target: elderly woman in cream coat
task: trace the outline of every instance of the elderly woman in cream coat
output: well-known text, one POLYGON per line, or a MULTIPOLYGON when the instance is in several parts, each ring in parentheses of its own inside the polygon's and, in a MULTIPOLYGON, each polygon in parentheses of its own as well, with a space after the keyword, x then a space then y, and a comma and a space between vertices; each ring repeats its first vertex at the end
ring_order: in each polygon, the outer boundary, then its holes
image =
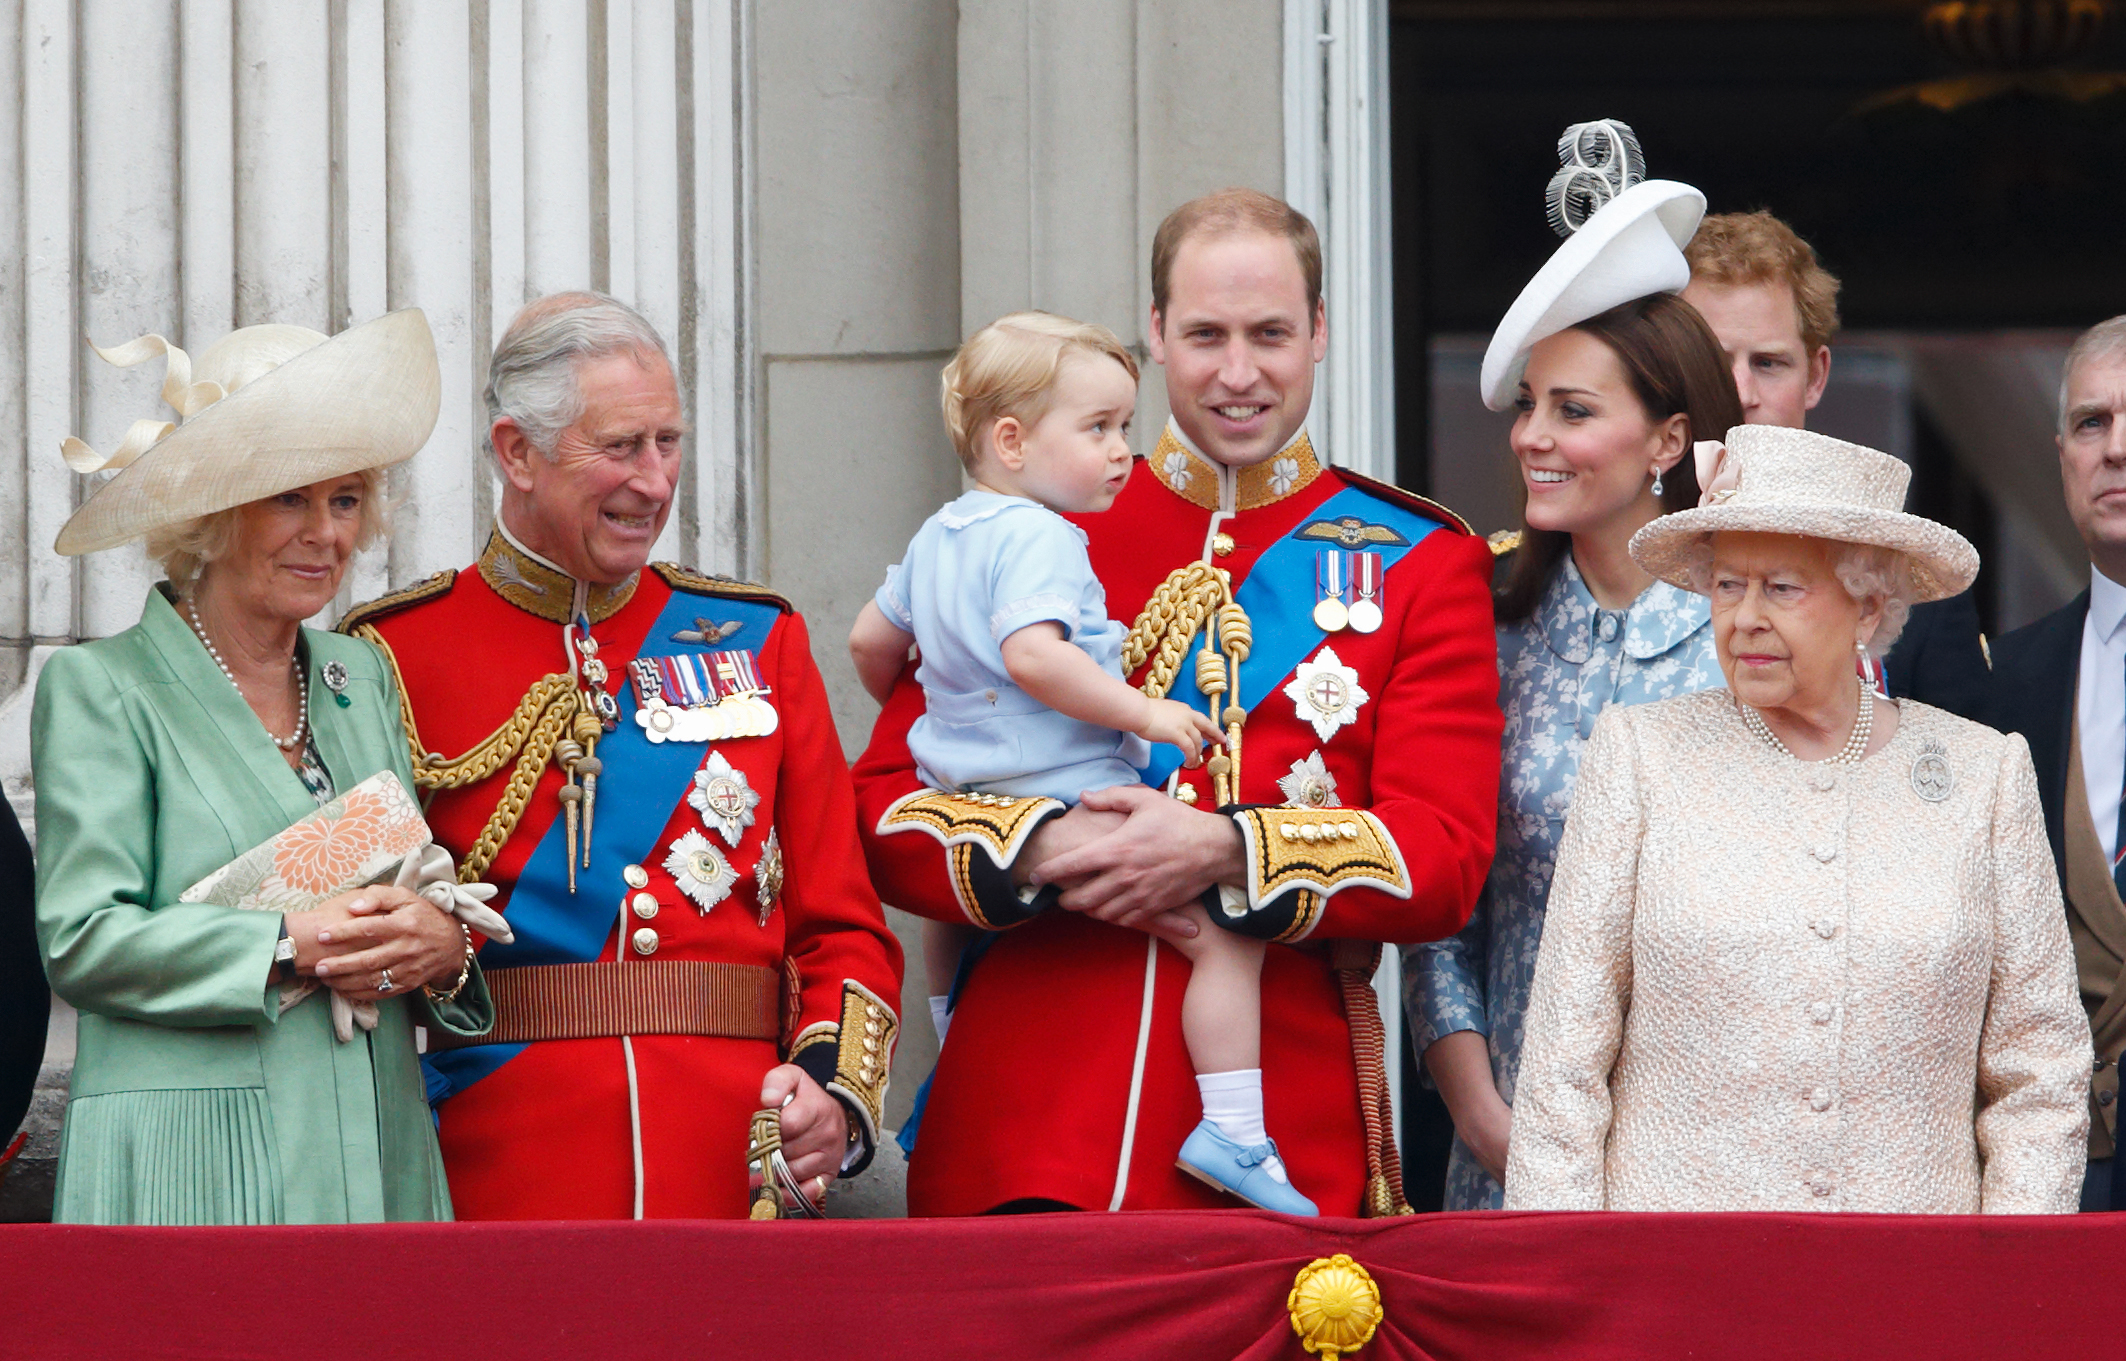
MULTIPOLYGON (((452 889, 431 897, 391 884, 336 894, 304 910, 273 913, 185 900, 190 886, 382 770, 414 789, 393 674, 369 644, 301 627, 332 601, 355 547, 382 528, 381 470, 420 449, 438 412, 439 376, 426 320, 409 309, 328 338, 292 325, 242 328, 191 360, 156 336, 102 354, 117 364, 167 356, 164 396, 184 423, 139 422, 109 461, 71 440, 67 459, 79 472, 119 467, 60 532, 57 551, 81 554, 142 538, 170 578, 149 591, 138 626, 58 652, 39 678, 32 723, 39 861, 37 927, 51 987, 81 1011, 77 1057, 63 1133, 54 1219, 135 1225, 448 1220, 450 1203, 415 1046, 415 1024, 477 1036, 493 1017, 452 889)), ((439 883, 451 879, 447 856, 431 846, 423 864, 439 883)))
POLYGON ((2071 1213, 2083 1172, 2090 1040, 2026 744, 1921 704, 1879 698, 1857 674, 1856 656, 1888 648, 1910 604, 1960 592, 1977 572, 1977 553, 1951 530, 1899 511, 1910 472, 1895 458, 1803 431, 1749 425, 1700 450, 1701 507, 1655 520, 1632 539, 1631 554, 1655 576, 1710 595, 1716 648, 1731 688, 1608 713, 1597 725, 1565 830, 1533 987, 1506 1182, 1506 1209, 2071 1213))

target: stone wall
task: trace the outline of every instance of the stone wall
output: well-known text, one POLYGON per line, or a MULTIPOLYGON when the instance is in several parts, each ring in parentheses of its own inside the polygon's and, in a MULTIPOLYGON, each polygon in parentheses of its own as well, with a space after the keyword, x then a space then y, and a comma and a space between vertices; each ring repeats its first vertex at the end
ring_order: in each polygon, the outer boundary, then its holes
MULTIPOLYGON (((22 255, 0 252, 0 429, 16 446, 0 463, 0 695, 58 645, 130 626, 149 577, 135 549, 68 564, 47 546, 86 488, 58 465, 57 442, 70 433, 108 444, 152 407, 160 374, 106 369, 80 348, 156 329, 195 347, 239 324, 278 319, 332 330, 395 306, 422 305, 437 329, 446 371, 444 422, 413 466, 412 499, 391 548, 353 573, 351 599, 469 560, 492 515, 493 479, 473 447, 484 354, 521 298, 558 287, 609 286, 676 336, 695 434, 689 483, 661 554, 766 578, 805 611, 847 751, 860 750, 876 710, 855 683, 843 643, 857 610, 923 518, 962 486, 937 410, 936 373, 966 331, 1018 306, 1047 307, 1107 323, 1143 352, 1150 234, 1165 211, 1193 194, 1235 183, 1281 192, 1285 159, 1282 0, 1107 0, 1028 6, 1016 0, 240 0, 208 5, 98 0, 0 0, 0 238, 23 242, 22 255)), ((47 1200, 72 1021, 61 1007, 28 1160, 0 1191, 0 1218, 33 1217, 47 1200)), ((935 1055, 913 918, 892 912, 911 961, 888 1125, 897 1126, 935 1055)), ((0 780, 30 822, 25 690, 0 708, 0 780)), ((898 1213, 898 1158, 837 1197, 837 1214, 898 1213)), ((1154 367, 1140 399, 1138 442, 1148 448, 1165 416, 1154 367)))

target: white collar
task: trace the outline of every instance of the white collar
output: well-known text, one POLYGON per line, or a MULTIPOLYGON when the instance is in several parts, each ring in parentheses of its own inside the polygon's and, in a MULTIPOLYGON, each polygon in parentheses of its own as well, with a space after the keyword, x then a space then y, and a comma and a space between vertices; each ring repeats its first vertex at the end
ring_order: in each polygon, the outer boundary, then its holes
POLYGON ((2099 638, 2108 642, 2119 632, 2122 621, 2126 621, 2126 585, 2113 580, 2092 565, 2089 614, 2099 638))

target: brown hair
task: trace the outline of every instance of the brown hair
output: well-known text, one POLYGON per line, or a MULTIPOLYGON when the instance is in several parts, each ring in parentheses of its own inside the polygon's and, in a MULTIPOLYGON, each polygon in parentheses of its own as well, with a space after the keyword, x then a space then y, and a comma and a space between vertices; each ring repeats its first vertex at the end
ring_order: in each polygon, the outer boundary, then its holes
POLYGON ((1309 330, 1321 299, 1323 279, 1322 249, 1316 227, 1306 216, 1283 201, 1256 190, 1236 186, 1192 199, 1167 214, 1154 235, 1151 265, 1153 309, 1164 317, 1170 295, 1171 272, 1179 249, 1189 238, 1257 232, 1286 239, 1295 252, 1305 282, 1309 330))
POLYGON ((1821 265, 1813 248, 1784 222, 1764 210, 1717 215, 1705 217, 1684 251, 1694 279, 1725 286, 1781 282, 1789 288, 1795 301, 1801 337, 1810 355, 1830 343, 1840 326, 1837 304, 1840 281, 1821 265))
POLYGON ((1073 353, 1107 357, 1121 365, 1134 383, 1139 377, 1139 365, 1116 335, 1104 326, 1076 321, 1040 310, 1010 313, 969 336, 941 373, 941 400, 945 424, 960 460, 971 475, 976 471, 982 433, 997 420, 1010 415, 1030 425, 1047 414, 1064 359, 1073 353))
MULTIPOLYGON (((1722 438, 1729 429, 1743 423, 1739 396, 1718 341, 1700 314, 1676 295, 1662 293, 1629 301, 1571 328, 1600 340, 1616 355, 1650 421, 1661 422, 1679 413, 1686 415, 1689 440, 1722 438)), ((1499 622, 1517 622, 1531 615, 1572 542, 1569 532, 1532 529, 1525 522, 1525 486, 1521 542, 1494 606, 1499 622)), ((1684 457, 1663 475, 1662 512, 1667 513, 1695 506, 1701 494, 1688 447, 1684 457)))

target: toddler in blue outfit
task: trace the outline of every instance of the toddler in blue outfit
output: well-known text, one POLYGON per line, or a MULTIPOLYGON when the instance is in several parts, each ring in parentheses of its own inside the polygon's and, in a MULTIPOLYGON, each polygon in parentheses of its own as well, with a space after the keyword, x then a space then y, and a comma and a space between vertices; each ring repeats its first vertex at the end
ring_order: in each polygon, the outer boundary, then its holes
MULTIPOLYGON (((1104 512, 1122 491, 1133 465, 1126 436, 1139 378, 1135 359, 1108 329, 1039 312, 1008 314, 970 337, 943 372, 945 422, 975 486, 927 520, 855 624, 849 648, 866 689, 883 703, 916 645, 927 711, 909 730, 909 746, 923 781, 941 790, 1055 798, 1074 807, 1083 792, 1138 782, 1152 741, 1179 745, 1192 767, 1221 733, 1210 718, 1173 699, 1151 699, 1127 683, 1120 662, 1127 626, 1110 618, 1080 530, 1057 512, 1104 512)), ((1291 1186, 1265 1128, 1260 1071, 1260 976, 1264 944, 1216 926, 1199 903, 1180 910, 1197 928, 1193 938, 1166 937, 1193 965, 1183 1005, 1183 1030, 1206 1111, 1177 1160, 1184 1171, 1263 1208, 1312 1215, 1317 1208, 1291 1186)), ((925 962, 934 992, 948 986, 973 930, 925 922, 925 962)), ((946 995, 929 999, 941 1043, 949 1025, 946 995)))

